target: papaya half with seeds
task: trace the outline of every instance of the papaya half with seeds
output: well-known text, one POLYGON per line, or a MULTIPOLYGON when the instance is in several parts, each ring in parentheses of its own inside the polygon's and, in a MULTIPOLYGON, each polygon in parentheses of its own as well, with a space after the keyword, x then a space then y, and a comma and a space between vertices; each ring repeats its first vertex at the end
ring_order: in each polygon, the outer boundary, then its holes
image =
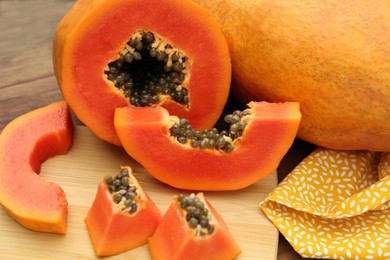
POLYGON ((194 127, 202 129, 213 126, 221 114, 229 94, 231 77, 231 61, 226 41, 217 23, 207 10, 188 0, 79 0, 60 22, 54 38, 53 49, 54 72, 64 97, 78 118, 99 137, 109 142, 120 145, 113 123, 115 107, 125 107, 130 105, 145 106, 156 104, 163 106, 173 114, 190 119, 194 127))
POLYGON ((177 188, 193 190, 234 190, 246 187, 266 176, 276 169, 281 160, 292 144, 298 130, 301 117, 299 109, 299 103, 291 102, 281 103, 251 102, 248 109, 241 111, 236 111, 232 114, 226 116, 225 120, 231 124, 229 130, 220 131, 213 129, 202 131, 192 129, 189 121, 169 114, 167 110, 159 106, 117 108, 115 112, 115 128, 126 152, 145 167, 150 174, 161 181, 177 188))
POLYGON ((58 184, 46 181, 39 175, 42 163, 49 158, 56 155, 65 154, 72 145, 73 123, 69 109, 65 101, 59 101, 45 107, 34 110, 13 120, 4 128, 0 136, 0 203, 13 218, 24 227, 36 231, 65 234, 67 225, 67 203, 66 196, 63 190, 58 184))
POLYGON ((251 100, 262 100, 270 102, 297 101, 301 103, 302 121, 297 135, 302 139, 317 145, 333 149, 390 151, 390 61, 390 8, 388 0, 375 0, 367 2, 363 0, 345 1, 330 0, 309 2, 302 0, 283 1, 221 0, 192 0, 209 10, 218 21, 228 42, 231 54, 233 73, 232 93, 244 104, 251 100))
POLYGON ((163 215, 140 185, 133 173, 131 168, 127 166, 121 168, 120 172, 114 176, 108 176, 99 184, 97 193, 94 201, 85 219, 85 221, 96 256, 107 256, 121 253, 138 247, 147 243, 149 237, 154 233, 163 215))
POLYGON ((178 260, 198 260, 209 259, 218 260, 235 259, 241 252, 240 248, 230 233, 223 219, 216 210, 205 197, 203 193, 198 193, 197 195, 193 194, 189 196, 179 195, 175 195, 173 201, 164 215, 158 227, 153 235, 149 240, 149 250, 153 258, 157 260, 159 259, 163 260, 167 259, 178 260))

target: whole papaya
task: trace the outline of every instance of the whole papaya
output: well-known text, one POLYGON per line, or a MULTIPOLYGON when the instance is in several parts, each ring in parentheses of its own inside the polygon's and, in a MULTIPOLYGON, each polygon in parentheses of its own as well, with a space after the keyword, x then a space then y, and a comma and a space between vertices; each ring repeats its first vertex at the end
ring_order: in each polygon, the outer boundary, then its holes
POLYGON ((265 100, 270 102, 287 101, 299 101, 301 105, 302 120, 298 135, 302 139, 320 146, 336 149, 358 149, 384 151, 390 151, 390 2, 386 0, 365 1, 361 0, 341 1, 336 0, 314 1, 293 0, 289 1, 252 0, 193 0, 199 4, 207 8, 217 19, 226 37, 231 53, 233 69, 233 86, 232 91, 241 102, 246 103, 250 100, 265 100))

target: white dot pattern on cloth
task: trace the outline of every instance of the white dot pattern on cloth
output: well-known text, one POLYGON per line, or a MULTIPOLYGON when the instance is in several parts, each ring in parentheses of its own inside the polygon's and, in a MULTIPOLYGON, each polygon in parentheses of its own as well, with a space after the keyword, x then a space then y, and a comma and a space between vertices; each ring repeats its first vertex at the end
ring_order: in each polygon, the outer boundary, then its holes
POLYGON ((390 153, 386 153, 363 151, 337 151, 322 148, 318 148, 308 156, 273 190, 265 200, 260 203, 261 208, 267 216, 282 233, 298 253, 303 257, 341 259, 390 259, 390 153))

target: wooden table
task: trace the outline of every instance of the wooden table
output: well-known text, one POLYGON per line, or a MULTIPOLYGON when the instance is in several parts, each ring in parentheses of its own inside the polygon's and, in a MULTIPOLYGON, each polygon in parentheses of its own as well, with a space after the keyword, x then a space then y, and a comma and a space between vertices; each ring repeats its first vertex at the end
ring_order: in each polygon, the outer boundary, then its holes
MULTIPOLYGON (((2 73, 0 84, 0 132, 6 124, 16 117, 29 111, 56 101, 62 98, 53 73, 52 62, 52 40, 57 25, 61 18, 74 3, 74 0, 1 0, 0 5, 0 66, 2 73)), ((297 139, 292 147, 281 163, 278 169, 278 180, 282 180, 300 160, 312 150, 314 146, 297 139)), ((301 259, 282 235, 279 235, 278 260, 289 259, 301 259)), ((235 106, 236 102, 232 99, 228 105, 235 106)))

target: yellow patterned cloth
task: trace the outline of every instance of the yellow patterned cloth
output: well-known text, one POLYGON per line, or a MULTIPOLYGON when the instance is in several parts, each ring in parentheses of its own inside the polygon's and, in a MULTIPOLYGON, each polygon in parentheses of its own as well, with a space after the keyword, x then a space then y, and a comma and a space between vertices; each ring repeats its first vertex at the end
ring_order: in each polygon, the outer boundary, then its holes
POLYGON ((390 153, 385 153, 362 151, 337 151, 322 148, 318 148, 308 156, 273 190, 265 200, 260 203, 260 207, 298 253, 305 258, 357 259, 390 259, 390 153))

